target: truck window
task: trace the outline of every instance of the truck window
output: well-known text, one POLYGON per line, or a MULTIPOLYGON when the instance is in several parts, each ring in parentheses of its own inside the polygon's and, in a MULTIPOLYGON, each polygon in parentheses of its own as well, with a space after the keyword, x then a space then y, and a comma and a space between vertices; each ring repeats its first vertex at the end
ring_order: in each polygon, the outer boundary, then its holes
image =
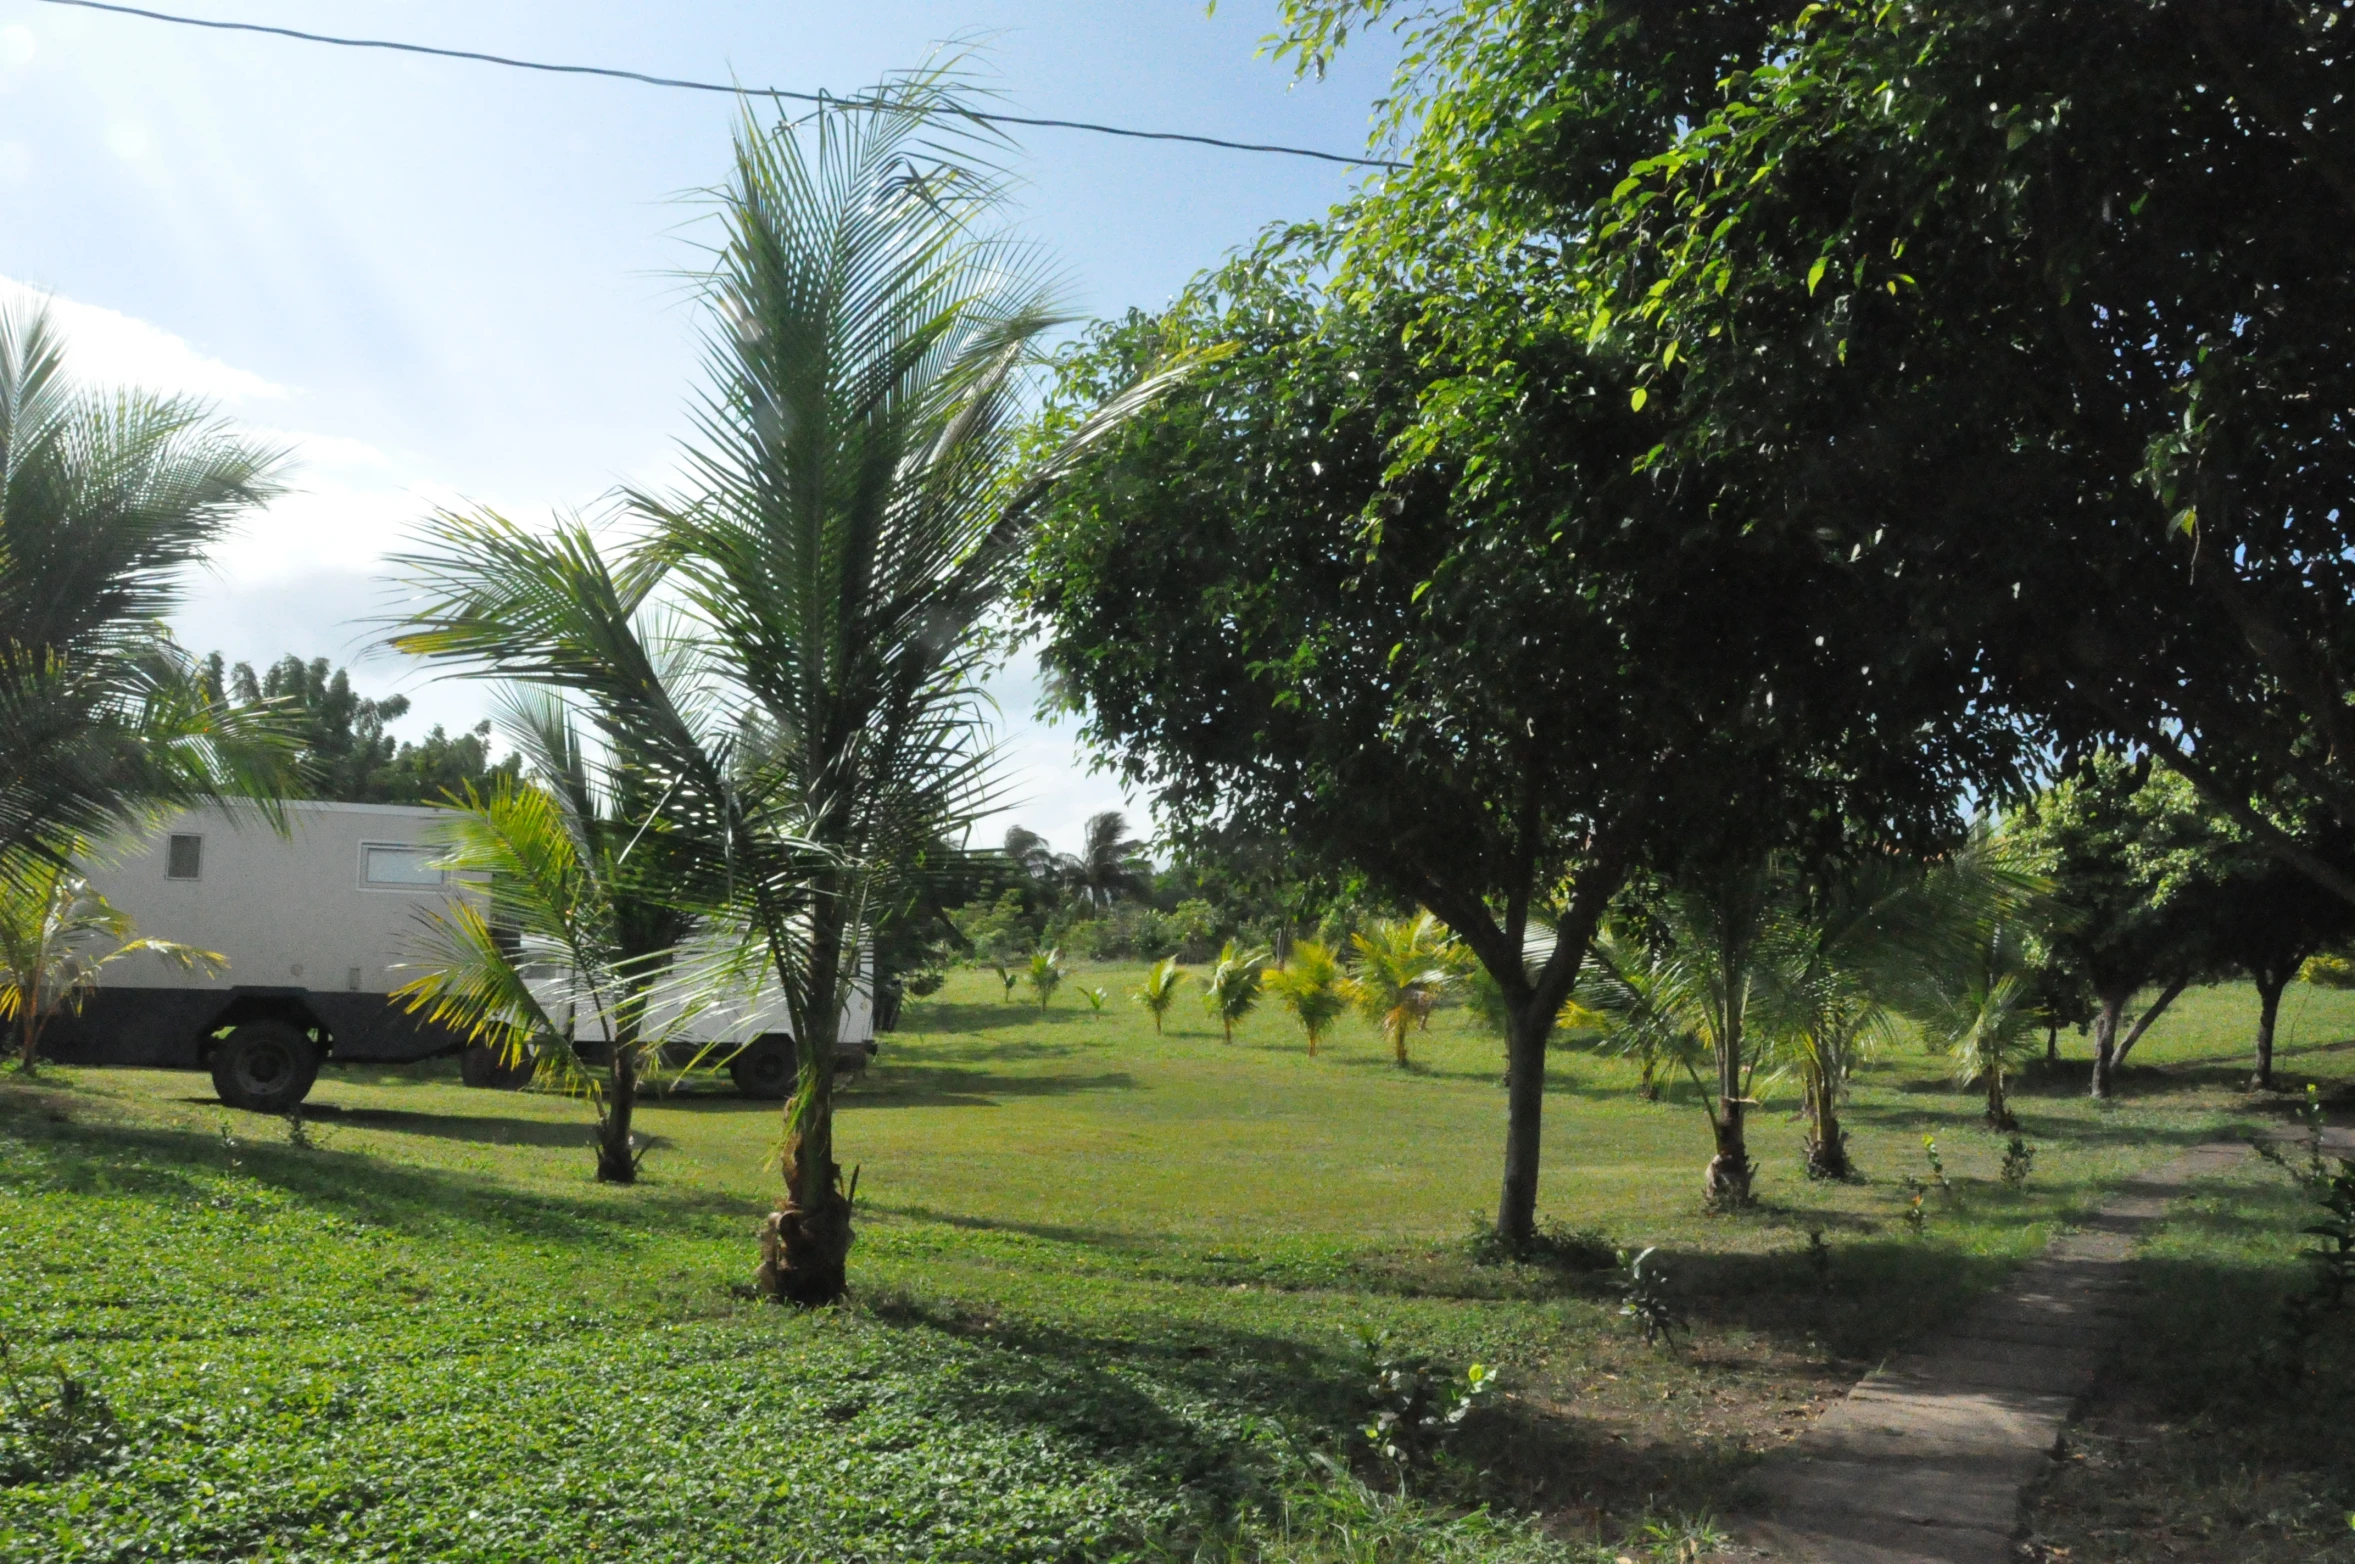
POLYGON ((195 834, 172 834, 168 840, 166 879, 196 881, 201 878, 202 836, 195 834))
POLYGON ((441 886, 445 880, 444 872, 431 866, 440 853, 440 849, 403 844, 366 844, 363 848, 364 883, 373 886, 441 886))

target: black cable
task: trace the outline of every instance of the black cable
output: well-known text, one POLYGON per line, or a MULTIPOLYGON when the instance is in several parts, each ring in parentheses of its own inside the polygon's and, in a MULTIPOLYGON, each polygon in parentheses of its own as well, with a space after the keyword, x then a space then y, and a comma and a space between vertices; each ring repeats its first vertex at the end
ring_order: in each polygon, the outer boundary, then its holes
MULTIPOLYGON (((483 63, 546 73, 595 76, 669 88, 810 102, 833 108, 893 109, 906 107, 886 100, 668 78, 619 68, 558 64, 390 40, 341 37, 276 26, 190 17, 101 0, 39 0, 48 3, 204 29, 261 34, 340 47, 385 50, 483 63)), ((1347 165, 1399 170, 1407 166, 1399 162, 1275 144, 1248 143, 1199 134, 1142 130, 1089 122, 988 112, 961 107, 952 111, 963 118, 982 123, 1072 130, 1135 139, 1197 144, 1230 150, 1302 157, 1347 165)))

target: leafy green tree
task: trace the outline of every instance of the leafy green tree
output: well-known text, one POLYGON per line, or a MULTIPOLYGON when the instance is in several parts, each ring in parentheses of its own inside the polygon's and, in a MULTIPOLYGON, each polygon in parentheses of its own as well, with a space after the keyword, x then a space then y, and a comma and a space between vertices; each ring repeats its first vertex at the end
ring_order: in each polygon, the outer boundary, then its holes
MULTIPOLYGON (((2346 231, 2355 217, 2355 100, 2345 90, 2351 38, 2336 5, 2165 0, 2101 8, 2044 0, 1995 8, 1835 2, 1785 12, 1690 130, 1637 156, 1587 230, 1597 238, 1562 309, 1637 365, 1671 465, 1765 464, 1784 505, 1861 571, 1916 583, 1910 614, 1928 639, 1970 649, 1989 696, 2047 720, 2071 755, 2104 743, 2157 752, 2265 848, 2351 901, 2355 876, 2283 827, 2262 802, 2290 781, 2344 827, 2355 826, 2346 603, 2355 580, 2343 511, 2355 471, 2343 410, 2355 402, 2355 303, 2341 284, 2346 231)), ((1491 29, 1478 59, 1500 60, 1506 43, 1491 29)))
POLYGON ((488 912, 465 901, 425 913, 416 940, 419 975, 397 992, 413 1009, 500 1051, 509 1067, 532 1062, 541 1077, 588 1095, 597 1110, 596 1175, 601 1182, 634 1183, 642 1154, 633 1132, 634 1109, 641 1083, 660 1066, 660 1048, 698 1010, 701 996, 672 995, 657 1013, 657 996, 699 920, 681 904, 664 864, 670 844, 658 818, 659 790, 645 774, 593 761, 581 743, 574 715, 554 701, 524 699, 512 702, 513 725, 532 761, 530 782, 502 776, 487 795, 470 791, 444 817, 447 866, 488 880, 488 912), (592 1044, 605 1065, 603 1086, 582 1065, 583 1044, 592 1044))
POLYGON ((2148 1029, 2184 989, 2216 967, 2218 957, 2202 915, 2203 893, 2211 887, 2227 843, 2211 813, 2180 773, 2151 764, 2136 765, 2107 752, 2096 754, 2029 805, 2007 828, 2024 864, 2052 883, 2044 938, 2054 961, 2083 982, 2095 1000, 2093 1096, 2110 1096, 2114 1071, 2148 1029), (2126 1015, 2136 996, 2156 983, 2160 992, 2129 1025, 2126 1015))
POLYGON ((1429 1015, 1454 982, 1447 951, 1446 929, 1429 912, 1411 918, 1377 920, 1368 930, 1351 936, 1353 969, 1346 990, 1351 1001, 1378 1028, 1400 1069, 1410 1065, 1406 1038, 1411 1031, 1427 1025, 1429 1015))
POLYGON ((879 917, 936 864, 930 850, 985 809, 987 760, 975 693, 987 651, 980 633, 1034 513, 1061 469, 1166 383, 1148 379, 1054 441, 1027 444, 1020 421, 1027 358, 1050 325, 1037 257, 990 233, 1000 187, 978 160, 929 138, 957 104, 941 77, 891 82, 888 109, 821 115, 806 129, 741 127, 729 181, 716 197, 717 237, 706 287, 708 377, 677 496, 628 495, 643 541, 608 555, 577 521, 540 533, 488 513, 439 518, 426 552, 407 561, 426 602, 397 646, 487 676, 566 690, 622 764, 661 781, 670 842, 694 862, 680 892, 718 901, 757 941, 791 1021, 799 1076, 784 1111, 784 1197, 762 1230, 758 1286, 779 1301, 826 1304, 844 1293, 853 1203, 834 1153, 833 1077, 838 1025, 879 917))
POLYGON ((412 709, 407 696, 362 697, 354 690, 348 672, 319 657, 306 662, 290 654, 257 675, 246 662, 227 666, 216 651, 204 660, 200 678, 210 698, 257 717, 278 720, 293 737, 300 777, 290 796, 363 803, 430 803, 491 792, 499 781, 519 775, 520 757, 512 754, 494 764, 491 755, 492 724, 487 720, 454 737, 437 724, 421 742, 400 741, 386 729, 412 709))
POLYGON ((1225 1043, 1232 1044, 1234 1026, 1255 1010, 1262 993, 1262 964, 1269 958, 1265 950, 1243 949, 1231 940, 1224 945, 1211 969, 1202 977, 1205 1010, 1222 1025, 1225 1043))
MULTIPOLYGON (((2233 847, 2210 884, 2198 893, 2198 913, 2205 945, 2215 964, 2249 978, 2260 1000, 2250 1089, 2274 1090, 2274 1048, 2282 992, 2313 955, 2355 937, 2355 905, 2329 891, 2312 877, 2270 855, 2235 830, 2233 847)), ((2318 842, 2306 831, 2291 832, 2326 862, 2346 862, 2350 856, 2340 844, 2318 842)))
POLYGON ((1131 990, 1131 998, 1152 1016, 1157 1037, 1163 1033, 1165 1015, 1175 1001, 1184 972, 1175 957, 1165 957, 1154 964, 1138 987, 1131 990))
POLYGON ((1294 1017, 1304 1032, 1309 1057, 1315 1057, 1321 1040, 1333 1022, 1349 1008, 1350 1001, 1342 970, 1332 951, 1320 942, 1305 940, 1294 943, 1284 966, 1264 970, 1261 982, 1294 1017))
POLYGON ((56 1014, 78 1010, 110 964, 134 955, 151 954, 180 969, 211 975, 226 968, 224 957, 170 940, 138 936, 132 919, 116 908, 78 871, 50 857, 22 854, 0 865, 0 1020, 14 1027, 17 1070, 28 1076, 36 1071, 42 1034, 56 1014))
POLYGON ((187 570, 243 516, 277 493, 281 453, 243 438, 198 402, 135 391, 104 393, 74 384, 45 310, 0 309, 0 757, 0 867, 23 876, 36 858, 64 867, 81 844, 149 825, 159 811, 230 795, 275 798, 287 780, 286 745, 274 722, 207 697, 195 665, 163 629, 187 570))
POLYGON ((1081 467, 1039 534, 1027 602, 1047 666, 1085 707, 1087 737, 1156 803, 1182 854, 1199 833, 1241 830, 1284 843, 1329 874, 1358 873, 1378 896, 1437 914, 1495 979, 1509 1015, 1506 1150, 1498 1230, 1518 1244, 1534 1232, 1546 1042, 1602 910, 1635 866, 1677 859, 1737 830, 1773 837, 1848 818, 1903 836, 1951 832, 1956 783, 2012 753, 1994 716, 1957 708, 1940 659, 1881 656, 1904 623, 1853 593, 1838 563, 1745 527, 1738 507, 1634 470, 1655 437, 1628 409, 1623 380, 1573 342, 1557 342, 1501 427, 1460 449, 1451 426, 1424 438, 1423 411, 1488 370, 1408 350, 1426 299, 1399 279, 1337 293, 1320 285, 1323 252, 1309 241, 1255 252, 1202 281, 1167 315, 1105 326, 1067 360, 1057 420, 1077 418, 1170 350, 1218 348, 1225 355, 1081 467), (1525 949, 1533 925, 1559 936, 1534 963, 1525 949), (1821 651, 1832 635, 1856 661, 1821 651))

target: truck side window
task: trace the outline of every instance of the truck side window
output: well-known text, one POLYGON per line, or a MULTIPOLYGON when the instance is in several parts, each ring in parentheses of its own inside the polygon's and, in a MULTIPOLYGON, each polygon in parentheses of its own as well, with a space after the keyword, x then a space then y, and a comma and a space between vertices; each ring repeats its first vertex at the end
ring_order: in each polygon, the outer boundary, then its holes
POLYGON ((201 878, 202 836, 195 834, 172 834, 168 840, 166 879, 194 881, 201 878))
POLYGON ((439 886, 446 882, 444 872, 430 865, 442 854, 440 849, 402 844, 367 844, 364 848, 364 879, 366 884, 380 886, 439 886))

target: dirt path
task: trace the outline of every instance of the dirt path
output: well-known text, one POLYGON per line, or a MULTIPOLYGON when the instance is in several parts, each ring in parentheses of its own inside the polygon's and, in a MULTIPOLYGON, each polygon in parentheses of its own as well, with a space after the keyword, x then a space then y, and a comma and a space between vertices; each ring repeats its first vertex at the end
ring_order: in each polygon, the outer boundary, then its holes
POLYGON ((2249 1153, 2240 1142, 2218 1142, 2195 1150, 2120 1187, 2085 1227, 2057 1238, 2002 1291, 1983 1300, 1939 1339, 1887 1363, 1759 1470, 1771 1517, 1748 1525, 1741 1541, 1786 1564, 2008 1564, 2022 1492, 2041 1472, 2113 1340, 2134 1283, 2131 1261, 2136 1244, 2187 1182, 2226 1170, 2249 1153))

